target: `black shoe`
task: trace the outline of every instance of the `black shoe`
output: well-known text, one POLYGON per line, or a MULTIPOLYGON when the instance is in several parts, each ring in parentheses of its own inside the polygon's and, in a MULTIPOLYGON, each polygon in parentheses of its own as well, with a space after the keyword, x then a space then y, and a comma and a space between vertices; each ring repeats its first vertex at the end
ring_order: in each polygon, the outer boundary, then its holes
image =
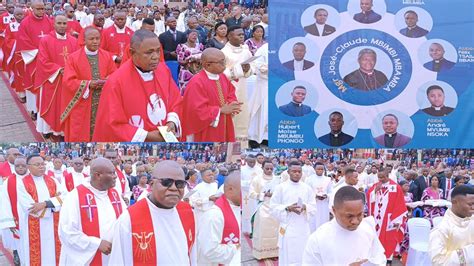
POLYGON ((17 266, 21 265, 19 256, 17 250, 13 250, 13 262, 15 266, 17 266))
POLYGON ((36 121, 37 119, 37 113, 31 112, 30 116, 33 121, 36 121))

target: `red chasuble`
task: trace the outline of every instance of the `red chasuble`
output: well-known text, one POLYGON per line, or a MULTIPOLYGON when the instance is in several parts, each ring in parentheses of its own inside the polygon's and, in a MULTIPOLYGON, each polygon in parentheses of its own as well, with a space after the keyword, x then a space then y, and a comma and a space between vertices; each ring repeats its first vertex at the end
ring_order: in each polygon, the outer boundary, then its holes
MULTIPOLYGON (((40 221, 38 218, 29 215, 28 218, 29 239, 29 243, 30 265, 41 265, 41 256, 43 255, 47 256, 51 254, 41 254, 40 221)), ((55 245, 56 264, 59 264, 59 259, 61 247, 60 241, 58 236, 58 232, 59 212, 53 212, 54 231, 55 245)), ((38 196, 36 186, 33 179, 32 175, 27 175, 23 180, 24 185, 26 190, 31 196, 35 203, 38 203, 38 196)), ((52 178, 45 175, 44 180, 47 186, 49 193, 50 197, 54 197, 57 196, 57 189, 56 184, 52 178)), ((58 196, 57 198, 60 203, 62 202, 58 196)), ((45 211, 49 211, 46 208, 45 211)))
POLYGON ((98 109, 93 141, 131 141, 139 128, 149 131, 156 130, 159 125, 166 125, 168 113, 176 113, 180 118, 181 98, 178 88, 165 64, 158 64, 158 68, 154 72, 154 77, 152 81, 145 82, 138 72, 131 59, 129 60, 110 76, 103 89, 98 109))
MULTIPOLYGON (((157 265, 157 256, 160 254, 156 254, 156 244, 155 233, 149 208, 148 204, 148 200, 140 200, 128 209, 130 215, 132 236, 133 265, 138 266, 153 265, 157 265)), ((194 245, 195 233, 195 226, 194 215, 191 207, 187 202, 180 201, 176 206, 187 241, 188 247, 188 257, 190 257, 192 246, 194 245)))
POLYGON ((5 39, 3 44, 2 49, 4 56, 2 63, 3 70, 9 73, 13 70, 14 60, 12 60, 13 58, 14 53, 16 49, 16 35, 18 31, 19 27, 19 23, 12 22, 11 24, 7 25, 6 29, 5 30, 5 39))
MULTIPOLYGON (((21 23, 18 33, 17 48, 18 52, 38 49, 39 45, 40 39, 46 36, 53 30, 53 26, 51 22, 48 18, 44 17, 40 19, 33 15, 25 17, 21 23)), ((25 89, 30 90, 33 88, 34 82, 34 77, 36 70, 36 62, 38 57, 37 55, 31 63, 25 62, 25 72, 24 81, 25 89)))
MULTIPOLYGON (((92 92, 89 88, 89 84, 92 79, 91 68, 85 52, 84 48, 81 48, 69 56, 64 71, 62 96, 61 105, 61 115, 60 119, 63 126, 65 138, 65 142, 87 142, 91 140, 90 132, 91 122, 92 92)), ((107 79, 116 69, 115 63, 113 62, 111 54, 104 50, 98 49, 98 66, 100 75, 100 79, 107 79)))
MULTIPOLYGON (((131 38, 134 32, 129 28, 125 26, 125 33, 117 33, 116 25, 112 25, 102 31, 101 42, 100 47, 108 51, 114 55, 123 57, 126 47, 130 44, 131 38)), ((116 65, 119 66, 120 64, 116 65)))
POLYGON ((183 141, 189 135, 194 134, 194 141, 199 142, 234 142, 235 138, 234 127, 231 115, 220 114, 219 119, 218 127, 212 127, 211 124, 216 118, 219 112, 220 107, 225 103, 229 103, 237 101, 234 87, 224 74, 219 74, 219 81, 210 80, 204 70, 194 76, 188 84, 183 99, 183 141), (219 88, 217 82, 219 82, 219 88))
POLYGON ((222 237, 221 244, 236 244, 240 243, 240 231, 238 222, 227 199, 224 194, 223 196, 216 200, 215 205, 220 208, 224 217, 224 228, 222 237))
MULTIPOLYGON (((5 12, 1 15, 0 16, 0 33, 3 33, 4 33, 9 26, 9 24, 15 21, 15 19, 12 15, 7 12, 5 12)), ((0 46, 1 48, 4 44, 5 39, 5 35, 2 35, 0 34, 0 46)), ((3 69, 4 71, 6 70, 4 69, 3 69)), ((4 59, 5 61, 5 58, 4 59)))
POLYGON ((80 24, 77 20, 68 20, 67 23, 67 31, 65 31, 69 34, 73 34, 71 33, 76 32, 79 34, 82 32, 82 28, 80 24))
POLYGON ((404 235, 403 226, 406 222, 407 208, 406 208, 404 196, 402 188, 396 183, 390 179, 388 188, 382 188, 379 192, 375 194, 376 198, 375 201, 370 197, 373 190, 374 191, 377 184, 373 185, 367 192, 367 199, 369 210, 369 214, 375 218, 376 222, 376 230, 380 240, 385 250, 385 254, 388 258, 393 254, 398 243, 402 242, 404 235), (389 221, 392 221, 400 219, 400 228, 398 229, 389 228, 389 221), (388 192, 388 201, 381 200, 383 196, 387 194, 388 192), (385 206, 385 214, 380 210, 385 206))
MULTIPOLYGON (((18 233, 19 231, 19 220, 17 200, 17 176, 14 174, 8 178, 7 189, 7 190, 9 197, 11 206, 12 214, 14 218, 15 226, 15 227, 18 233)), ((14 238, 18 239, 20 238, 18 234, 13 233, 14 238)))
POLYGON ((11 171, 10 165, 9 165, 8 161, 6 161, 0 164, 0 178, 1 176, 4 181, 5 179, 13 174, 11 171))
MULTIPOLYGON (((82 231, 88 236, 92 236, 100 238, 100 232, 99 221, 98 208, 95 199, 95 195, 88 188, 83 185, 79 185, 77 188, 80 210, 81 221, 82 231)), ((111 203, 115 210, 116 218, 118 218, 122 212, 122 208, 118 193, 115 189, 112 188, 108 190, 108 196, 111 203)), ((98 266, 102 265, 102 254, 98 249, 96 254, 90 264, 92 266, 98 266)))
POLYGON ((52 83, 49 80, 56 72, 64 67, 68 59, 69 55, 78 49, 77 40, 68 34, 66 40, 57 39, 55 30, 39 42, 38 65, 35 77, 34 87, 38 88, 42 86, 40 101, 40 115, 47 123, 53 131, 58 132, 62 131, 60 122, 61 108, 62 81, 63 75, 59 73, 52 83))

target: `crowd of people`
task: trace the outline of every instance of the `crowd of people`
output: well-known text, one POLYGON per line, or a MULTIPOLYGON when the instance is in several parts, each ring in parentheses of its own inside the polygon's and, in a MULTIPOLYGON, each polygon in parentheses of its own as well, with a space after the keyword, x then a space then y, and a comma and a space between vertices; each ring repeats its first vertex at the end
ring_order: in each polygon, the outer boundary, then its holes
POLYGON ((391 154, 392 150, 353 150, 293 149, 249 150, 241 156, 242 194, 242 231, 252 242, 252 255, 259 260, 274 260, 277 256, 279 265, 361 265, 366 262, 375 265, 391 264, 395 259, 407 263, 410 237, 407 224, 411 218, 420 218, 426 220, 431 228, 430 253, 432 265, 447 265, 464 261, 474 263, 473 258, 466 254, 472 250, 473 224, 472 220, 474 197, 474 176, 469 164, 447 164, 447 158, 462 156, 468 160, 472 157, 469 150, 406 150, 395 154, 417 155, 410 165, 405 160, 411 156, 393 156, 393 160, 383 160, 384 156, 391 154), (423 161, 417 161, 418 155, 422 155, 423 161), (435 158, 433 164, 425 158, 435 158), (465 231, 464 237, 458 234, 465 231))
POLYGON ((12 89, 17 92, 19 101, 25 105, 36 125, 36 129, 48 141, 86 142, 90 141, 139 142, 148 141, 229 142, 240 141, 245 145, 258 146, 267 144, 267 98, 268 46, 265 39, 268 34, 268 16, 265 3, 246 1, 242 7, 233 1, 229 3, 220 2, 207 4, 190 2, 185 7, 162 5, 115 4, 108 6, 103 3, 92 2, 86 6, 81 3, 74 4, 44 3, 40 0, 34 0, 25 4, 9 4, 0 7, 0 31, 4 33, 0 39, 3 54, 2 69, 8 76, 12 89))
POLYGON ((192 156, 183 157, 183 152, 194 153, 216 152, 216 146, 197 144, 161 144, 154 152, 163 152, 163 156, 120 155, 127 150, 135 150, 138 145, 126 144, 94 144, 82 146, 73 144, 56 145, 52 143, 38 145, 7 147, 0 163, 1 232, 3 246, 12 252, 15 265, 98 265, 166 264, 175 265, 205 264, 210 265, 240 263, 240 163, 227 161, 225 153, 220 160, 196 159, 192 156), (135 252, 136 247, 140 247, 140 252, 135 252))

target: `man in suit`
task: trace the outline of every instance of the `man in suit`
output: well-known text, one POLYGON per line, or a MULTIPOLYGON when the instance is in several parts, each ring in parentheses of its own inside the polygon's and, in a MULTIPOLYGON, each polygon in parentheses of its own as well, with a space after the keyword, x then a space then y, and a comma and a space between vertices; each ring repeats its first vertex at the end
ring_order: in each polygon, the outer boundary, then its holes
POLYGON ((444 91, 440 86, 436 85, 431 85, 433 86, 428 87, 426 94, 431 105, 430 107, 422 109, 422 111, 429 115, 434 116, 445 116, 447 115, 454 110, 454 108, 445 106, 444 104, 445 96, 444 91))
POLYGON ((382 16, 378 14, 372 10, 373 4, 373 0, 360 0, 360 2, 361 12, 354 15, 353 19, 361 23, 368 24, 376 22, 380 20, 382 16))
POLYGON ((446 199, 448 198, 449 192, 453 187, 454 189, 455 184, 453 176, 453 172, 451 168, 445 168, 442 173, 438 173, 439 184, 439 188, 443 190, 443 198, 446 199))
POLYGON ((418 16, 417 13, 411 10, 409 10, 405 12, 404 16, 407 27, 400 30, 401 34, 407 37, 413 38, 417 38, 425 36, 428 32, 427 30, 422 28, 417 25, 418 20, 418 16))
POLYGON ((306 105, 302 104, 305 99, 306 93, 306 88, 302 86, 296 86, 293 90, 291 94, 292 98, 292 102, 289 103, 285 105, 280 106, 279 109, 280 111, 289 116, 296 117, 300 117, 308 114, 312 111, 310 107, 306 105))
POLYGON ((159 35, 159 40, 162 46, 164 53, 165 61, 177 61, 176 49, 178 44, 187 42, 185 33, 176 30, 177 21, 172 15, 166 19, 166 23, 169 28, 170 29, 159 35))
POLYGON ((350 87, 361 90, 366 91, 374 90, 383 86, 388 80, 384 73, 375 69, 377 59, 377 55, 374 50, 368 48, 360 49, 358 56, 358 60, 359 68, 352 72, 346 75, 343 79, 350 87))
POLYGON ((402 134, 397 132, 397 128, 399 123, 397 117, 393 114, 386 114, 382 119, 382 123, 383 129, 385 133, 375 138, 376 142, 381 145, 388 148, 397 148, 403 146, 407 144, 411 141, 411 138, 402 134))
POLYGON ((314 66, 314 63, 310 61, 304 59, 304 57, 306 53, 306 48, 305 44, 301 42, 298 42, 293 45, 293 52, 294 60, 291 60, 287 62, 283 63, 283 66, 294 71, 303 71, 308 69, 314 66))
POLYGON ((304 30, 308 33, 317 36, 326 36, 331 34, 335 32, 337 30, 332 26, 326 24, 328 14, 327 10, 323 9, 324 8, 319 8, 314 12, 315 23, 304 27, 304 30))
POLYGON ((320 137, 319 140, 325 144, 331 146, 341 146, 346 144, 353 140, 353 137, 341 131, 344 124, 343 114, 337 111, 333 111, 329 116, 329 120, 328 123, 330 127, 331 131, 327 134, 320 137))
POLYGON ((437 43, 432 43, 430 46, 429 50, 429 54, 430 56, 433 60, 426 63, 423 66, 428 69, 435 72, 439 72, 446 71, 450 69, 454 66, 455 63, 448 60, 444 58, 445 51, 443 46, 441 44, 437 43))
POLYGON ((416 193, 413 193, 414 201, 420 201, 424 190, 430 185, 429 182, 430 179, 428 175, 430 173, 429 172, 428 168, 423 168, 422 171, 422 175, 417 178, 414 182, 417 188, 417 190, 413 191, 416 193))

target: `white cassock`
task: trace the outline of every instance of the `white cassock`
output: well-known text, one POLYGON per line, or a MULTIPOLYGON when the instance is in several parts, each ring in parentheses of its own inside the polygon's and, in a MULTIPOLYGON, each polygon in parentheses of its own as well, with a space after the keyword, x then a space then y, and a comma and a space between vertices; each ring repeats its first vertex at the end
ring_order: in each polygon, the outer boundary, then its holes
POLYGON ((314 169, 311 165, 306 165, 306 164, 302 166, 303 175, 306 177, 308 177, 312 175, 315 175, 316 173, 314 169))
POLYGON ((454 214, 451 209, 448 209, 440 224, 431 231, 429 243, 429 251, 433 265, 460 265, 460 258, 459 254, 463 254, 465 259, 466 265, 474 265, 474 216, 465 218, 461 218, 454 214))
POLYGON ((256 51, 255 56, 261 56, 255 61, 254 65, 256 72, 256 81, 252 96, 249 102, 250 123, 249 126, 249 139, 261 143, 264 139, 268 140, 268 43, 266 43, 256 51))
POLYGON ((313 190, 316 196, 328 196, 323 200, 316 199, 316 204, 318 212, 316 213, 315 218, 310 221, 311 232, 313 232, 320 226, 329 220, 329 212, 330 214, 329 205, 329 196, 332 192, 332 187, 331 178, 324 176, 318 176, 315 174, 306 178, 305 183, 309 185, 313 190))
MULTIPOLYGON (((71 171, 73 179, 74 187, 74 188, 82 184, 84 184, 91 180, 90 179, 89 177, 85 177, 83 173, 78 173, 73 170, 74 171, 71 171)), ((63 190, 67 192, 66 184, 64 175, 62 175, 61 182, 60 181, 63 190)), ((117 181, 116 183, 118 183, 117 181)))
POLYGON ((64 175, 64 170, 60 169, 60 170, 59 170, 54 169, 50 171, 54 174, 54 177, 58 183, 62 184, 62 180, 64 179, 63 173, 64 175))
MULTIPOLYGON (((19 252, 21 251, 20 246, 20 239, 14 238, 13 234, 9 228, 16 227, 11 205, 11 200, 8 191, 8 178, 0 187, 0 201, 1 205, 0 212, 0 229, 2 229, 2 242, 4 247, 11 250, 16 250, 19 252)), ((27 175, 16 175, 17 179, 17 183, 16 190, 18 196, 18 182, 22 182, 22 179, 27 175)), ((17 210, 19 211, 21 210, 20 205, 17 199, 17 210)), ((19 253, 20 258, 22 258, 22 253, 19 253)))
MULTIPOLYGON (((241 248, 237 249, 235 244, 231 244, 231 240, 230 238, 228 244, 221 244, 224 230, 224 217, 220 208, 214 205, 202 215, 201 220, 202 222, 199 227, 197 237, 197 265, 208 265, 217 266, 218 264, 241 266, 241 248)), ((233 205, 229 200, 229 202, 240 229, 241 221, 241 207, 233 205)))
MULTIPOLYGON (((155 237, 157 265, 190 265, 188 254, 188 248, 187 239, 181 223, 180 217, 176 208, 168 209, 162 209, 157 207, 146 197, 150 211, 155 237)), ((122 265, 133 266, 132 237, 130 215, 128 211, 124 211, 115 224, 114 229, 114 236, 112 244, 112 251, 109 257, 109 265, 122 265)), ((195 265, 196 254, 195 247, 191 253, 191 265, 195 265)), ((134 220, 141 217, 133 217, 134 220)))
MULTIPOLYGON (((79 200, 77 189, 71 190, 65 199, 61 210, 58 229, 61 242, 61 248, 60 265, 86 265, 90 263, 94 257, 102 240, 112 242, 113 236, 113 225, 117 219, 114 208, 110 201, 107 191, 100 191, 91 186, 89 182, 85 182, 84 186, 88 188, 94 195, 98 212, 100 238, 85 235, 82 230, 79 200)), ((109 256, 102 254, 102 265, 107 265, 109 256)), ((123 211, 127 208, 123 200, 120 199, 123 211)))
POLYGON ((357 188, 363 188, 365 192, 365 190, 371 187, 372 186, 368 186, 368 174, 364 172, 361 173, 358 173, 358 179, 357 188))
MULTIPOLYGON (((17 182, 18 190, 18 200, 20 209, 18 209, 19 214, 20 236, 21 251, 23 256, 21 260, 22 265, 30 265, 29 242, 29 237, 28 218, 29 214, 28 209, 35 203, 32 197, 26 190, 23 182, 17 182)), ((41 257, 41 265, 52 265, 56 264, 55 253, 55 247, 54 226, 53 213, 49 207, 46 211, 44 216, 40 220, 41 257)), ((61 209, 61 205, 56 197, 50 198, 49 190, 43 177, 38 177, 32 176, 37 190, 38 198, 38 202, 43 202, 49 200, 53 203, 54 207, 53 211, 58 213, 61 209)), ((61 189, 60 184, 54 179, 53 179, 56 185, 57 192, 64 196, 66 192, 61 189)))
POLYGON ((309 221, 313 219, 316 212, 316 208, 315 195, 311 188, 306 184, 302 182, 296 183, 290 180, 278 185, 275 190, 270 201, 271 214, 279 221, 279 239, 278 243, 279 249, 279 265, 301 265, 302 257, 305 245, 307 240, 310 235, 310 230, 309 221), (293 212, 287 212, 285 208, 299 201, 306 205, 306 212, 299 215, 293 212))
POLYGON ((257 200, 249 198, 249 193, 250 185, 255 177, 263 175, 263 169, 256 166, 252 167, 246 165, 241 167, 241 182, 242 204, 242 233, 251 233, 251 216, 255 211, 257 204, 257 200))
POLYGON ((334 218, 317 229, 309 238, 304 251, 303 260, 303 265, 347 265, 367 258, 368 262, 361 265, 375 265, 386 266, 386 258, 384 253, 384 249, 375 231, 375 221, 371 216, 364 218, 356 230, 350 231, 340 226, 334 218))
POLYGON ((265 197, 265 192, 269 191, 273 193, 276 187, 280 182, 279 177, 275 176, 267 176, 264 174, 254 178, 250 186, 249 197, 260 202, 256 209, 256 211, 252 231, 252 255, 258 260, 266 258, 278 257, 278 235, 279 223, 270 213, 270 197, 265 197))
POLYGON ((215 202, 209 201, 209 197, 218 194, 218 186, 217 182, 207 183, 203 181, 194 187, 194 194, 190 195, 189 202, 194 209, 196 223, 199 227, 201 217, 204 212, 209 209, 214 205, 215 202))
POLYGON ((249 47, 245 44, 238 47, 235 47, 228 42, 221 50, 225 55, 226 67, 224 74, 230 79, 236 90, 237 101, 245 103, 241 107, 241 112, 233 118, 235 131, 235 136, 237 141, 247 140, 248 136, 249 120, 250 119, 247 95, 247 78, 253 74, 252 67, 248 72, 244 73, 240 63, 252 57, 249 47))

